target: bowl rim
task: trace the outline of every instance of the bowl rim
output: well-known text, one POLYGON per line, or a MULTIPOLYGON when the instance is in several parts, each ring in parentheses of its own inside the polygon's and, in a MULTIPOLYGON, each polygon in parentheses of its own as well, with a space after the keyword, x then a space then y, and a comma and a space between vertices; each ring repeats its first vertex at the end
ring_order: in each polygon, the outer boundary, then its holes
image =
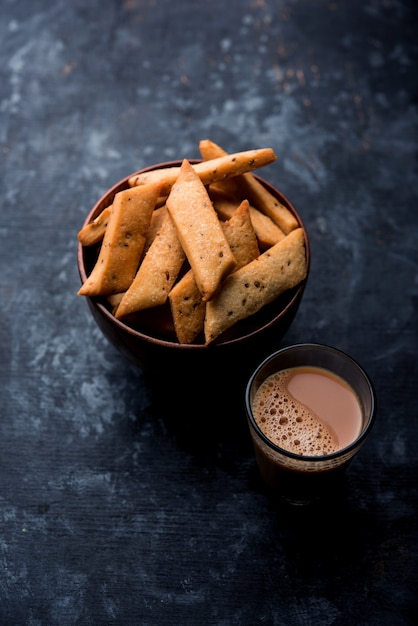
MULTIPOLYGON (((281 201, 292 213, 303 230, 305 242, 305 252, 307 264, 307 271, 305 279, 295 287, 294 293, 289 301, 280 312, 265 323, 251 331, 223 341, 220 339, 209 344, 199 343, 184 344, 147 334, 131 326, 116 318, 106 306, 100 301, 100 297, 84 296, 90 304, 95 308, 121 331, 127 333, 137 339, 163 347, 178 350, 198 351, 219 349, 224 346, 230 346, 240 343, 244 340, 254 338, 260 333, 270 328, 282 318, 285 318, 290 309, 300 301, 306 286, 309 275, 311 262, 311 252, 308 234, 302 218, 288 197, 277 187, 259 175, 252 172, 253 176, 269 191, 281 201)), ((177 159, 153 164, 140 169, 124 177, 114 184, 103 193, 88 213, 83 223, 82 228, 92 222, 111 202, 116 194, 123 189, 128 188, 130 178, 144 172, 181 165, 183 159, 177 159)), ((86 271, 84 254, 85 248, 78 240, 77 247, 77 263, 80 280, 83 284, 88 276, 86 271)), ((192 164, 198 164, 202 159, 187 159, 192 164)))

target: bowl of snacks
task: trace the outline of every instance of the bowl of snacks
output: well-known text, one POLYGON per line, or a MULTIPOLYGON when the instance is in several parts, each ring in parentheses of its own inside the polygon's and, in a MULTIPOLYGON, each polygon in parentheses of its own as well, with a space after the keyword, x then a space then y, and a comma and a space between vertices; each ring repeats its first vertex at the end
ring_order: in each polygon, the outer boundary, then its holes
POLYGON ((277 159, 272 148, 258 149, 229 154, 208 139, 199 143, 202 160, 185 159, 156 164, 129 175, 105 192, 88 214, 78 234, 78 266, 81 282, 78 294, 86 299, 92 315, 105 337, 123 354, 148 372, 186 375, 193 374, 202 378, 208 373, 225 377, 236 371, 249 372, 258 360, 276 347, 294 319, 303 295, 309 273, 310 257, 309 239, 301 218, 292 204, 280 190, 253 172, 277 159))

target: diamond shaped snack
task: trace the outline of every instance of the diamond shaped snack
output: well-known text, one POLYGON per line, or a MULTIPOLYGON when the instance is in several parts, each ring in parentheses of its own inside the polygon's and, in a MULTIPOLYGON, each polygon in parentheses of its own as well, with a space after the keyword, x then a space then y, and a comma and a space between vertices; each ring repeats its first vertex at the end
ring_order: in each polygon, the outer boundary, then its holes
POLYGON ((249 317, 280 296, 283 292, 292 288, 306 278, 307 270, 304 235, 302 228, 297 228, 288 235, 284 239, 252 261, 227 277, 219 293, 207 303, 205 323, 205 340, 208 345, 238 321, 249 317))
POLYGON ((176 227, 178 235, 195 277, 196 282, 201 293, 203 301, 209 300, 218 289, 224 276, 230 272, 236 263, 206 189, 198 175, 188 161, 184 159, 177 179, 167 199, 167 207, 176 227))
POLYGON ((144 247, 147 233, 155 205, 159 195, 160 186, 156 183, 136 188, 124 190, 116 194, 105 232, 97 261, 91 273, 78 292, 79 295, 91 296, 106 295, 122 292, 129 288, 136 273, 144 247))

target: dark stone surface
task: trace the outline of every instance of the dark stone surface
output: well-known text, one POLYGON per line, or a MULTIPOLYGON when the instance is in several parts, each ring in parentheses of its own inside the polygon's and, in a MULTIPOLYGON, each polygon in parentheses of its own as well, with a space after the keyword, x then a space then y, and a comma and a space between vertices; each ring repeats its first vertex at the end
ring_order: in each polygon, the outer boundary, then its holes
POLYGON ((289 1, 215 0, 174 2, 170 0, 88 1, 2 1, 0 28, 1 63, 0 364, 0 619, 1 625, 60 626, 76 624, 341 625, 413 625, 417 620, 417 304, 417 9, 414 0, 289 1), (346 350, 364 366, 375 383, 379 408, 374 432, 350 468, 342 496, 327 509, 287 510, 273 501, 260 485, 242 413, 238 408, 226 424, 197 407, 194 421, 188 422, 162 409, 144 376, 109 346, 91 320, 85 302, 77 297, 76 234, 87 212, 103 191, 123 176, 143 166, 174 158, 198 158, 198 140, 208 136, 231 151, 271 145, 280 158, 262 172, 294 202, 311 234, 312 274, 297 318, 282 344, 314 340, 346 350))

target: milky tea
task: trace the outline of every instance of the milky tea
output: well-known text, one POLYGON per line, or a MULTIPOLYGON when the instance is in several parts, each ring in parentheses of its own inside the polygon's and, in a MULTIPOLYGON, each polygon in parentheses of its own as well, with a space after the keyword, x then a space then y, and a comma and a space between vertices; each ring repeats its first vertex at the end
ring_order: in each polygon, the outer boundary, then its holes
POLYGON ((344 380, 330 372, 317 367, 297 367, 280 371, 267 378, 260 386, 253 401, 252 410, 258 426, 273 443, 295 454, 306 456, 322 456, 335 453, 353 442, 360 434, 362 427, 362 411, 356 394, 344 380))
POLYGON ((300 344, 282 349, 273 354, 258 366, 248 382, 246 393, 246 410, 257 463, 261 476, 269 486, 291 501, 302 502, 333 489, 353 457, 358 451, 371 430, 375 416, 375 404, 373 388, 366 374, 358 364, 346 354, 334 348, 317 344, 300 344))

